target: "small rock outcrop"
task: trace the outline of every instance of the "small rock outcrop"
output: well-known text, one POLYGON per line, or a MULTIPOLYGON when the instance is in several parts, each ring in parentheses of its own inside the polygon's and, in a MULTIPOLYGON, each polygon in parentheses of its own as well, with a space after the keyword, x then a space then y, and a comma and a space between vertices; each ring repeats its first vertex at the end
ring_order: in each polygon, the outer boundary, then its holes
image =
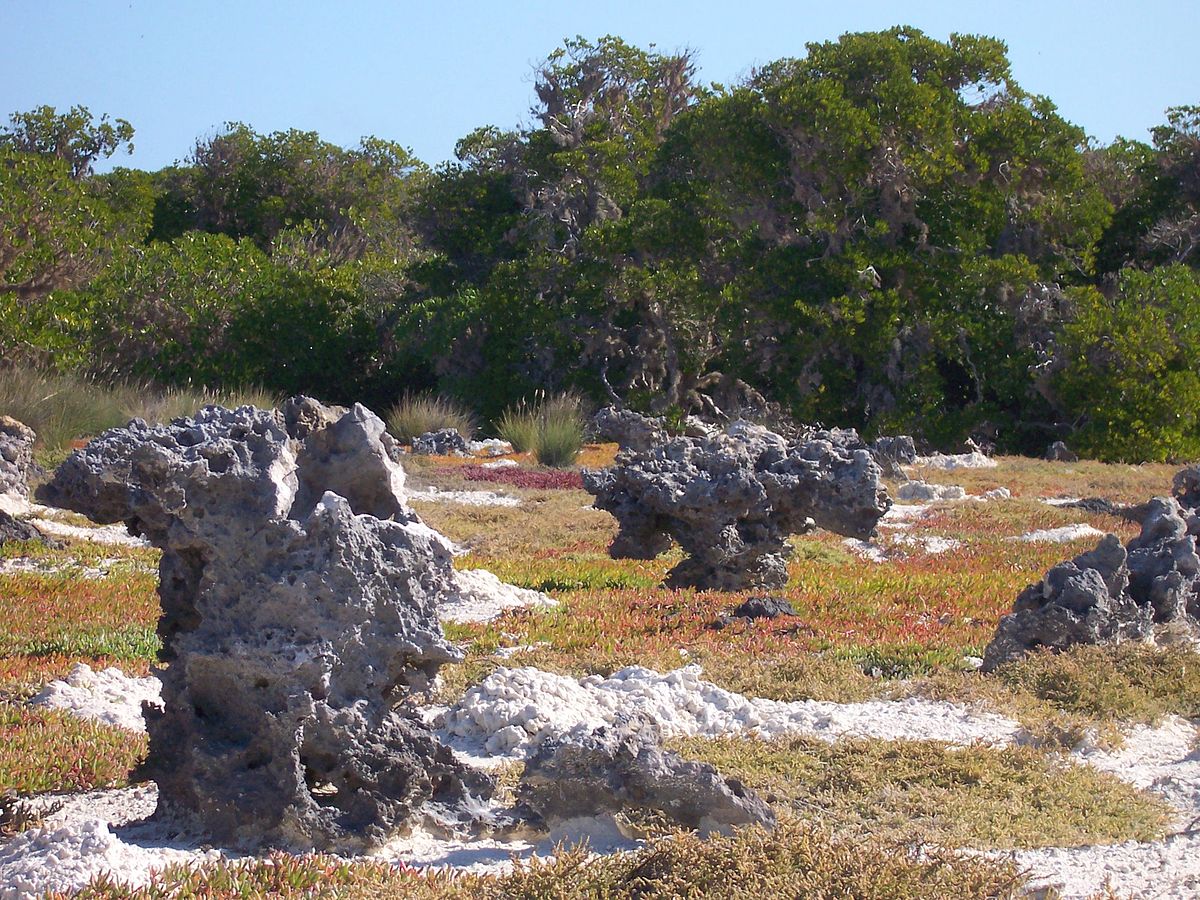
POLYGON ((0 415, 0 511, 19 515, 27 506, 30 478, 43 473, 34 460, 33 449, 36 438, 35 432, 24 424, 8 416, 0 415))
POLYGON ((441 664, 461 656, 440 631, 437 606, 454 588, 449 548, 444 539, 407 510, 396 447, 379 419, 359 404, 346 412, 297 397, 278 411, 208 407, 190 419, 152 427, 138 420, 102 435, 66 460, 38 497, 105 522, 123 522, 163 550, 160 566, 163 710, 144 707, 151 745, 140 774, 159 784, 158 818, 201 827, 212 840, 234 847, 339 850, 375 846, 423 813, 447 821, 467 821, 491 788, 490 779, 458 763, 411 708, 409 697, 427 689, 441 664))
POLYGON ((868 538, 891 503, 881 482, 881 471, 866 448, 849 451, 822 437, 795 444, 761 427, 737 422, 724 433, 705 439, 676 436, 646 451, 621 450, 612 468, 583 472, 584 487, 595 496, 594 506, 612 512, 621 527, 609 550, 615 558, 652 559, 677 541, 689 556, 668 573, 667 586, 722 590, 777 589, 787 583, 788 536, 820 526, 850 537, 868 538))
POLYGON ((35 541, 51 547, 58 547, 62 546, 61 542, 44 534, 28 521, 14 517, 0 508, 0 546, 11 541, 21 542, 26 541, 35 541))
POLYGON ((756 824, 772 827, 776 818, 768 805, 738 780, 724 778, 712 765, 682 759, 678 754, 663 749, 661 729, 647 716, 638 716, 592 730, 585 727, 542 744, 526 764, 517 792, 518 807, 526 817, 549 825, 570 819, 636 809, 662 813, 681 826, 707 833, 730 833, 733 828, 756 824))
POLYGON ((917 453, 914 439, 908 435, 898 435, 894 436, 879 436, 870 446, 871 452, 886 473, 899 472, 901 466, 914 464, 917 458, 917 453))
POLYGON ((454 455, 469 455, 468 443, 455 428, 444 428, 439 430, 424 433, 412 440, 411 449, 414 454, 447 456, 454 455))
POLYGON ((791 603, 782 597, 762 596, 749 598, 728 613, 720 615, 711 625, 712 629, 720 630, 738 622, 749 622, 756 619, 774 619, 786 616, 795 617, 797 613, 791 603))
POLYGON ((616 443, 621 450, 630 450, 636 452, 646 452, 668 440, 669 436, 666 429, 666 420, 662 417, 646 417, 632 410, 613 407, 605 407, 596 412, 591 421, 591 429, 597 441, 601 442, 616 443))
POLYGON ((985 652, 983 668, 986 672, 1040 647, 1060 650, 1077 643, 1099 644, 1127 640, 1146 640, 1160 643, 1200 639, 1200 558, 1197 554, 1196 537, 1200 532, 1200 522, 1195 505, 1191 479, 1176 477, 1176 497, 1158 497, 1141 506, 1145 511, 1140 535, 1123 547, 1116 535, 1106 535, 1095 549, 1052 568, 1040 582, 1026 588, 1016 599, 1012 612, 1001 619, 995 635, 985 652))
POLYGON ((1079 458, 1077 454, 1069 449, 1065 442, 1060 440, 1052 443, 1048 448, 1045 455, 1045 459, 1049 461, 1070 462, 1078 462, 1079 458))

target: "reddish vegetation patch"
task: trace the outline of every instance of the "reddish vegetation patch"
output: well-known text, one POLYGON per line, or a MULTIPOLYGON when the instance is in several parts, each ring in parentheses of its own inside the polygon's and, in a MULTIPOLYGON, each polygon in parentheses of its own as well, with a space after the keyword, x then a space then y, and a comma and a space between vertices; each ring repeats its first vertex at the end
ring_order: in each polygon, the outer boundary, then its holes
POLYGON ((465 466, 458 469, 449 469, 443 474, 452 475, 460 475, 469 481, 505 484, 520 488, 542 490, 582 490, 582 480, 579 470, 538 470, 521 467, 493 468, 484 468, 480 466, 465 466))

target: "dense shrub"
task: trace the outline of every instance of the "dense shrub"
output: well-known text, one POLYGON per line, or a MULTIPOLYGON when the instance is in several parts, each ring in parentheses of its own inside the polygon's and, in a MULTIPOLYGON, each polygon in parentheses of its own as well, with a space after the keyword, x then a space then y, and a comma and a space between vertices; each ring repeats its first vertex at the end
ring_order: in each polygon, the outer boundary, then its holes
POLYGON ((560 394, 548 397, 542 394, 532 403, 523 400, 505 410, 497 425, 499 436, 513 445, 515 452, 532 452, 540 464, 558 468, 573 465, 583 445, 585 434, 585 426, 581 399, 576 394, 560 394))
POLYGON ((1076 315, 1061 334, 1060 345, 1065 367, 1058 377, 1058 387, 1065 405, 1079 419, 1073 445, 1085 454, 1109 461, 1141 462, 1200 458, 1200 275, 1183 265, 1172 265, 1148 271, 1127 270, 1122 273, 1111 297, 1091 288, 1075 291, 1076 315))

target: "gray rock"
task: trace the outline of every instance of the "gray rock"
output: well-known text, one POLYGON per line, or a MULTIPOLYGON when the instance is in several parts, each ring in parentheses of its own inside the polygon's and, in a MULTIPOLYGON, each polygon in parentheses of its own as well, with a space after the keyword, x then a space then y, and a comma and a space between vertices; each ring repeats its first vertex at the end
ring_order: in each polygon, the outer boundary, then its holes
MULTIPOLYGON (((592 417, 591 428, 598 442, 616 443, 621 450, 630 450, 636 452, 646 452, 668 440, 664 418, 644 416, 632 410, 605 406, 592 417)), ((689 416, 689 422, 694 434, 702 423, 689 416)))
POLYGON ((1130 640, 1173 641, 1182 636, 1200 640, 1200 560, 1196 546, 1197 520, 1174 499, 1159 497, 1135 508, 1143 510, 1141 534, 1122 547, 1116 535, 1106 535, 1095 549, 1052 568, 1042 581, 1025 589, 1015 601, 1012 613, 1002 618, 993 639, 985 651, 983 669, 987 672, 1040 646, 1060 650, 1077 643, 1098 644, 1130 640))
POLYGON ((455 428, 445 428, 439 430, 425 433, 415 438, 412 442, 411 449, 414 454, 429 455, 468 455, 468 446, 466 441, 455 428))
POLYGON ((11 541, 35 541, 51 547, 59 547, 63 546, 62 542, 47 536, 26 520, 19 519, 0 509, 0 546, 11 541))
POLYGON ((526 765, 517 790, 518 808, 529 818, 549 824, 578 817, 638 809, 662 813, 681 826, 707 833, 730 833, 733 828, 755 824, 773 827, 776 818, 768 805, 737 780, 724 778, 712 765, 683 760, 678 754, 662 749, 660 728, 645 716, 590 731, 584 728, 542 744, 526 765))
POLYGON ((749 598, 735 608, 729 613, 720 615, 710 626, 718 631, 739 621, 746 622, 761 618, 773 619, 785 616, 795 617, 797 613, 791 603, 782 597, 763 596, 749 598))
POLYGON ((584 487, 596 497, 595 506, 613 513, 621 527, 609 551, 616 558, 653 558, 677 541, 689 556, 668 573, 667 586, 725 590, 776 589, 787 583, 788 536, 818 526, 855 538, 867 538, 891 504, 880 480, 880 471, 866 448, 848 451, 823 438, 794 444, 760 426, 739 422, 723 433, 707 439, 675 437, 645 451, 621 450, 613 468, 583 472, 584 487))
POLYGON ((1052 443, 1046 452, 1045 458, 1050 461, 1071 462, 1078 462, 1079 458, 1077 454, 1070 450, 1064 442, 1060 440, 1052 443))
POLYGON ((339 414, 300 397, 277 411, 208 407, 192 418, 153 428, 140 421, 106 433, 67 459, 38 496, 101 521, 125 521, 163 551, 160 567, 162 661, 164 710, 146 709, 150 752, 138 775, 159 783, 158 818, 198 826, 215 842, 242 848, 266 846, 334 851, 376 846, 424 811, 436 810, 439 820, 468 820, 492 785, 489 779, 457 763, 411 709, 409 696, 427 689, 441 664, 461 656, 440 631, 436 607, 454 589, 450 554, 444 541, 405 507, 404 477, 380 420, 360 405, 339 414))
POLYGON ((34 431, 22 423, 8 416, 0 415, 0 496, 7 495, 21 501, 29 496, 29 482, 31 477, 39 476, 44 473, 34 460, 33 449, 36 438, 34 431))
POLYGON ((911 465, 915 463, 917 455, 914 439, 910 435, 880 436, 869 446, 872 453, 885 472, 898 471, 901 465, 911 465))

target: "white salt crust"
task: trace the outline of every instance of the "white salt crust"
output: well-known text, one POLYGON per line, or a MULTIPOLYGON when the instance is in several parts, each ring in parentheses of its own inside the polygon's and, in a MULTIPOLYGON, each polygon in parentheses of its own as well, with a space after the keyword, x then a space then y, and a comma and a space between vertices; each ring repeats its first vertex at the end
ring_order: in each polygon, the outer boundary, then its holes
POLYGON ((521 505, 521 500, 515 497, 504 495, 489 491, 469 491, 441 490, 435 487, 429 487, 423 490, 408 492, 407 497, 408 502, 449 503, 472 506, 485 506, 516 507, 521 505))
POLYGON ((1033 543, 1065 543, 1086 538, 1105 536, 1105 532, 1086 524, 1076 524, 1049 529, 1037 530, 1013 537, 1006 540, 1033 543))
POLYGON ((935 453, 928 456, 920 456, 915 459, 913 466, 948 471, 959 469, 986 468, 995 468, 999 464, 994 460, 978 451, 961 454, 949 454, 935 453))
POLYGON ((557 606, 557 601, 546 594, 505 583, 489 571, 482 569, 472 569, 455 572, 459 595, 438 608, 438 617, 443 621, 463 623, 492 621, 506 611, 515 608, 548 608, 557 606))

